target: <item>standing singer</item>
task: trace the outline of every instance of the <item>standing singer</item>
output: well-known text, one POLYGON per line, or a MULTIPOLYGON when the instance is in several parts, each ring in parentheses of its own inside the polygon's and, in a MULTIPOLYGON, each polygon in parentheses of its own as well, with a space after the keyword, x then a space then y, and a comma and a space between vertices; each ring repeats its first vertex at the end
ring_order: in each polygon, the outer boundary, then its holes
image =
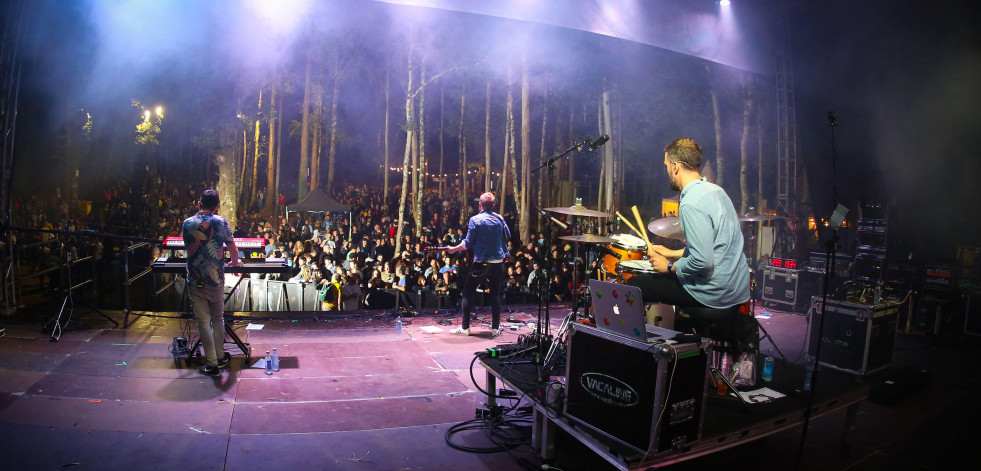
POLYGON ((454 253, 469 249, 473 250, 474 256, 471 272, 464 282, 462 293, 461 308, 464 313, 461 327, 450 330, 454 335, 470 335, 470 319, 474 305, 474 297, 478 284, 486 281, 489 292, 492 314, 491 336, 495 337, 501 334, 500 319, 501 303, 500 294, 504 275, 503 262, 509 254, 507 243, 511 236, 509 229, 502 216, 493 211, 496 200, 494 195, 488 192, 481 195, 478 200, 480 212, 469 219, 467 235, 458 245, 448 248, 448 252, 454 253))

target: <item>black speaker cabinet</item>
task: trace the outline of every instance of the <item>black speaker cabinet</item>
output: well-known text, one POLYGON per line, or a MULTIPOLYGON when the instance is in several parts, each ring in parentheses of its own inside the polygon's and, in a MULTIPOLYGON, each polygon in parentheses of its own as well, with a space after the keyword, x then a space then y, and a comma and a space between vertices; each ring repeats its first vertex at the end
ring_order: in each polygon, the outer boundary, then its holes
MULTIPOLYGON (((707 381, 706 354, 695 343, 669 345, 662 343, 645 343, 587 326, 572 324, 568 340, 566 417, 636 452, 653 456, 665 451, 684 448, 686 444, 700 440, 707 381)), ((676 332, 658 328, 663 338, 672 338, 676 332)))
MULTIPOLYGON (((827 319, 824 324, 820 339, 821 350, 817 360, 819 364, 835 369, 861 375, 871 373, 889 366, 892 360, 897 330, 898 313, 902 305, 894 302, 886 302, 876 305, 867 305, 839 300, 829 299, 826 311, 827 319)), ((807 347, 809 354, 813 357, 817 352, 819 328, 822 318, 822 297, 813 297, 809 314, 809 331, 807 347)))

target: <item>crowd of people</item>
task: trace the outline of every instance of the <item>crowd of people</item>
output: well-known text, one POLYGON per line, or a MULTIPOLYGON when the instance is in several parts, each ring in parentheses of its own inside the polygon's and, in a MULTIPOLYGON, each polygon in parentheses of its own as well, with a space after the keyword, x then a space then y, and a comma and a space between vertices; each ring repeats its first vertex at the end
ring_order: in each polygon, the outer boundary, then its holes
MULTIPOLYGON (((379 187, 347 187, 340 195, 341 202, 352 206, 353 222, 346 213, 290 213, 289 218, 255 216, 240 220, 239 227, 252 229, 238 231, 236 235, 242 237, 262 237, 266 239, 265 252, 256 256, 285 258, 293 271, 285 278, 294 282, 311 283, 321 287, 322 309, 352 309, 381 307, 388 299, 371 295, 379 290, 397 290, 402 306, 414 306, 422 297, 409 295, 429 292, 449 298, 453 306, 458 302, 463 276, 470 271, 466 254, 451 254, 438 248, 457 245, 466 236, 466 228, 458 222, 459 212, 455 196, 451 194, 441 199, 434 192, 426 194, 423 214, 427 222, 417 234, 412 220, 404 223, 400 252, 396 252, 397 221, 389 212, 379 187)), ((552 281, 547 292, 553 301, 569 301, 572 293, 571 246, 550 244, 537 234, 532 234, 530 240, 523 244, 514 237, 507 242, 511 255, 505 262, 504 294, 512 299, 536 300, 545 280, 552 281)), ((489 292, 489 287, 481 286, 478 291, 489 292)), ((513 220, 507 212, 505 217, 513 226, 513 220)))
MULTIPOLYGON (((386 201, 381 185, 348 186, 335 193, 335 198, 352 208, 351 213, 289 212, 279 206, 274 210, 239 209, 234 237, 263 237, 266 242, 263 252, 241 252, 245 258, 277 257, 286 259, 291 273, 269 277, 318 286, 324 310, 353 310, 380 307, 388 299, 371 295, 379 290, 398 291, 403 307, 418 304, 424 291, 451 299, 446 305, 457 305, 468 266, 467 256, 434 249, 458 244, 466 234, 456 191, 449 188, 441 197, 435 188, 424 193, 421 231, 407 210, 400 243, 396 244, 399 187, 390 190, 386 201)), ((69 209, 67 200, 59 189, 48 200, 36 195, 14 208, 21 226, 65 232, 79 250, 106 260, 119 259, 127 240, 69 235, 80 230, 155 240, 180 235, 181 221, 196 211, 197 197, 203 189, 216 187, 213 181, 172 183, 157 177, 154 197, 122 181, 109 185, 92 200, 91 211, 84 217, 69 209)), ((574 293, 570 245, 550 243, 536 232, 526 241, 519 241, 517 229, 508 243, 511 255, 505 262, 504 293, 510 300, 536 301, 540 292, 546 292, 552 301, 569 301, 574 293)), ((57 244, 28 251, 27 257, 36 270, 59 264, 57 244)), ((167 253, 159 244, 151 244, 134 252, 134 266, 147 266, 154 258, 167 253)), ((21 232, 21 243, 61 239, 50 232, 21 232)), ((513 209, 501 212, 510 227, 516 228, 513 209)), ((593 261, 588 271, 594 274, 601 263, 593 261)), ((476 213, 476 204, 464 210, 466 216, 476 213)), ((488 291, 483 285, 477 291, 488 291)))

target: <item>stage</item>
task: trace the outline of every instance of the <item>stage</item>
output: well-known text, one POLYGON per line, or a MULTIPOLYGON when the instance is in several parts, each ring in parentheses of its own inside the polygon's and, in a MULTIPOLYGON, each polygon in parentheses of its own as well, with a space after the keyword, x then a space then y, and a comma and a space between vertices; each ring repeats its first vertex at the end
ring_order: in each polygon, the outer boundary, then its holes
MULTIPOLYGON (((474 353, 532 332, 525 324, 492 340, 487 323, 475 321, 469 338, 449 334, 460 318, 445 311, 428 310, 403 319, 403 332, 397 333, 392 312, 330 313, 235 313, 235 333, 251 345, 255 362, 275 346, 281 355, 281 370, 271 375, 245 364, 234 343, 225 344, 233 356, 232 366, 216 378, 204 377, 169 352, 173 338, 184 334, 175 313, 158 313, 161 317, 131 316, 131 327, 111 329, 109 322, 92 315, 80 320, 92 328, 66 331, 56 343, 40 330, 40 322, 8 320, 6 337, 0 339, 0 461, 6 469, 164 469, 499 470, 522 469, 518 459, 541 466, 529 447, 488 454, 473 454, 449 447, 443 437, 449 427, 473 418, 486 399, 470 379, 474 353)), ((978 342, 899 335, 893 364, 932 368, 934 384, 890 407, 866 401, 860 404, 850 452, 845 457, 836 452, 844 412, 812 420, 801 469, 930 469, 973 456, 972 433, 957 433, 957 428, 981 418, 974 397, 980 382, 968 364, 978 357, 978 342)), ((791 469, 801 433, 789 431, 667 468, 791 469)), ((791 362, 799 359, 803 351, 807 316, 759 307, 756 314, 771 313, 761 321, 791 362)), ((561 470, 602 469, 605 462, 560 436, 553 466, 561 470)), ((536 306, 510 306, 501 316, 517 325, 537 319, 536 306)), ((481 431, 453 435, 457 443, 477 448, 492 445, 481 431)), ((551 306, 553 330, 569 311, 569 306, 551 306)), ((483 389, 485 374, 478 362, 472 374, 483 389)), ((486 307, 475 314, 490 321, 486 307)), ((122 321, 122 312, 107 313, 122 321)), ((197 328, 190 324, 192 340, 197 328)))

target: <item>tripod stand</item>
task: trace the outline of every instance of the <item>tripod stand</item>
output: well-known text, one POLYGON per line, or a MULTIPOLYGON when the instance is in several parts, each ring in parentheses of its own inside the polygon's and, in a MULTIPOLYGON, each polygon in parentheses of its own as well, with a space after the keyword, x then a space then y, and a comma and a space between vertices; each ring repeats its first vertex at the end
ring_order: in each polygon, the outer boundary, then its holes
MULTIPOLYGON (((92 255, 78 260, 76 248, 66 243, 65 254, 66 262, 64 266, 66 274, 67 287, 58 313, 51 322, 46 322, 43 327, 46 330, 51 329, 51 334, 50 341, 54 342, 59 340, 62 333, 71 320, 76 301, 73 296, 73 291, 88 284, 94 284, 93 279, 89 279, 73 286, 72 273, 72 266, 77 262, 92 261, 92 255), (61 320, 67 309, 67 318, 62 325, 61 320)), ((78 303, 88 309, 90 312, 94 312, 113 323, 118 328, 119 323, 95 307, 90 305, 83 299, 79 299, 78 303)))
POLYGON ((788 359, 782 352, 773 338, 755 316, 756 296, 756 270, 751 270, 751 277, 750 286, 751 290, 750 311, 750 315, 763 335, 759 340, 768 339, 773 347, 784 361, 788 359))

